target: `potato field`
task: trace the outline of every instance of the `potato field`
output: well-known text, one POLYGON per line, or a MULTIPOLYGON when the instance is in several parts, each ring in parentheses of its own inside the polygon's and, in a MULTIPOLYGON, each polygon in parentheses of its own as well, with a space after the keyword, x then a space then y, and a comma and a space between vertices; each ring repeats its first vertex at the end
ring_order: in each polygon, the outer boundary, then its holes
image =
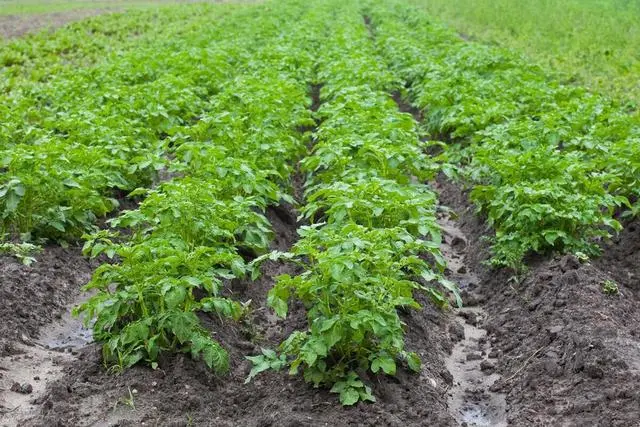
POLYGON ((0 426, 640 426, 640 122, 636 105, 561 79, 515 51, 463 38, 414 2, 395 0, 269 0, 256 3, 138 5, 135 9, 81 9, 73 21, 57 29, 0 40, 0 426))

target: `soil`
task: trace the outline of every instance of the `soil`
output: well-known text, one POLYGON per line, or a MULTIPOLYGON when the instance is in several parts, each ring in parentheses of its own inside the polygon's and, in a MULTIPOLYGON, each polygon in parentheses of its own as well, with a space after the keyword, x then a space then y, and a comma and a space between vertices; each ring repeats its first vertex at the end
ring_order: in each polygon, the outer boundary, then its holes
MULTIPOLYGON (((501 377, 495 371, 495 352, 487 338, 487 331, 481 328, 488 314, 480 307, 463 307, 453 310, 458 317, 451 320, 448 328, 450 336, 456 343, 445 362, 452 379, 452 386, 449 392, 448 409, 461 425, 474 426, 501 427, 506 426, 506 407, 505 396, 492 388, 501 377)), ((457 227, 455 212, 444 209, 439 215, 438 221, 443 231, 442 252, 447 262, 446 277, 458 284, 462 293, 468 301, 469 290, 477 286, 480 282, 478 275, 466 265, 466 259, 473 249, 463 231, 457 227)))
POLYGON ((42 254, 36 256, 37 261, 30 266, 25 266, 10 256, 0 256, 0 340, 21 341, 29 342, 39 337, 39 329, 50 324, 56 319, 60 319, 69 304, 79 292, 79 288, 90 278, 93 265, 82 256, 80 247, 64 248, 52 246, 45 248, 42 254))
MULTIPOLYGON (((296 274, 295 267, 277 262, 265 263, 262 277, 252 283, 230 283, 227 292, 255 308, 240 324, 203 316, 203 321, 231 353, 231 372, 220 378, 186 355, 165 356, 156 371, 139 365, 118 375, 107 371, 101 363, 99 346, 87 343, 91 335, 63 315, 79 297, 78 288, 88 279, 92 266, 80 256, 78 249, 48 248, 34 265, 26 268, 11 258, 3 257, 0 307, 3 348, 0 369, 2 384, 0 425, 48 426, 85 425, 344 426, 431 426, 569 425, 637 426, 640 419, 640 339, 636 325, 640 321, 634 284, 637 251, 625 251, 624 246, 636 244, 636 224, 628 224, 624 233, 607 245, 603 258, 585 264, 570 256, 532 260, 529 273, 517 280, 510 272, 489 270, 481 263, 490 255, 483 237, 491 232, 472 211, 462 190, 443 179, 436 183, 443 204, 452 207, 453 213, 443 210, 440 221, 444 231, 443 251, 450 264, 446 275, 461 284, 465 308, 444 312, 423 301, 424 309, 407 313, 407 349, 419 352, 423 359, 423 371, 417 376, 400 369, 397 377, 374 377, 370 379, 379 402, 342 409, 334 395, 314 388, 283 372, 261 374, 248 384, 243 384, 251 365, 243 358, 263 347, 274 347, 293 330, 306 327, 305 307, 293 306, 287 320, 277 319, 266 307, 266 295, 278 274, 296 274), (601 283, 609 278, 618 281, 619 295, 605 295, 601 283)), ((273 249, 286 250, 296 241, 296 213, 290 205, 267 211, 276 232, 273 249)))
POLYGON ((81 334, 82 328, 77 320, 72 321, 69 314, 71 304, 78 296, 80 287, 89 280, 93 266, 82 257, 80 248, 47 247, 34 264, 27 266, 8 256, 0 257, 0 424, 13 426, 20 417, 31 415, 40 409, 32 401, 45 393, 47 385, 61 376, 63 364, 74 360, 73 355, 60 350, 74 350, 87 344, 75 337, 70 340, 65 337, 81 334), (73 332, 67 335, 66 329, 73 332))
POLYGON ((607 272, 617 281, 634 292, 636 297, 640 296, 640 221, 636 220, 627 224, 623 231, 617 236, 603 245, 603 255, 593 263, 600 269, 607 272))
POLYGON ((33 33, 48 29, 54 29, 65 25, 71 22, 102 14, 114 10, 96 9, 83 9, 61 12, 40 14, 22 15, 4 15, 0 16, 0 38, 7 38, 18 37, 29 33, 33 33))
POLYGON ((454 208, 459 215, 458 226, 468 236, 470 249, 465 260, 466 267, 479 273, 480 283, 465 290, 465 305, 482 309, 487 317, 483 324, 492 348, 495 372, 502 377, 490 388, 506 394, 508 425, 619 426, 640 426, 640 338, 637 284, 634 278, 638 271, 638 225, 630 223, 620 237, 605 245, 603 258, 583 264, 573 256, 556 256, 530 260, 529 272, 519 279, 511 272, 490 270, 481 263, 489 257, 488 244, 481 238, 491 234, 479 217, 474 214, 464 192, 444 179, 437 184, 443 203, 454 208), (618 280, 619 295, 606 295, 601 288, 605 280, 618 280))

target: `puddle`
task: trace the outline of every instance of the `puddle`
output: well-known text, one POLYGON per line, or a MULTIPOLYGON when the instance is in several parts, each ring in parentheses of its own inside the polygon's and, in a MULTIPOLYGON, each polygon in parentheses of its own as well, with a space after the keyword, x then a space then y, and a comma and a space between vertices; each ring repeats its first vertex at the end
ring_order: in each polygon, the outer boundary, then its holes
MULTIPOLYGON (((504 394, 491 391, 491 387, 500 377, 494 373, 496 360, 487 337, 486 330, 479 328, 487 315, 480 307, 464 307, 455 311, 457 315, 452 321, 459 323, 458 330, 465 336, 454 347, 451 354, 445 361, 446 366, 453 377, 453 385, 449 391, 448 403, 450 412, 461 425, 472 427, 507 427, 506 414, 506 402, 504 394)), ((468 269, 465 263, 465 256, 468 243, 466 237, 446 212, 440 215, 438 221, 443 231, 443 241, 441 248, 443 255, 447 261, 448 271, 447 277, 459 284, 461 290, 480 283, 478 276, 468 269)))
POLYGON ((40 337, 36 342, 46 349, 61 351, 69 351, 74 352, 84 347, 93 341, 92 330, 84 327, 82 319, 74 317, 71 314, 69 309, 62 315, 61 319, 48 326, 40 332, 40 337))
POLYGON ((500 378, 497 374, 492 373, 496 359, 492 359, 491 348, 486 336, 486 331, 475 326, 483 321, 484 313, 480 308, 463 308, 458 311, 459 316, 454 320, 460 323, 464 331, 464 339, 455 345, 451 354, 445 361, 446 366, 453 377, 453 385, 449 393, 449 408, 458 421, 468 426, 487 427, 500 427, 507 426, 506 417, 506 402, 503 394, 490 391, 491 386, 500 378))
POLYGON ((442 230, 443 240, 441 247, 441 251, 447 262, 447 267, 449 271, 448 278, 456 282, 462 290, 470 286, 479 284, 480 281, 477 275, 468 269, 465 262, 465 255, 468 242, 466 237, 449 216, 447 212, 439 213, 438 222, 442 230))
POLYGON ((69 306, 61 318, 40 330, 40 339, 34 340, 24 337, 22 342, 13 342, 11 354, 0 358, 0 426, 17 426, 21 425, 22 420, 31 416, 38 410, 41 398, 45 396, 47 385, 63 377, 63 367, 77 359, 75 355, 79 350, 92 342, 92 331, 83 326, 81 319, 71 316, 71 308, 82 301, 78 300, 69 306))

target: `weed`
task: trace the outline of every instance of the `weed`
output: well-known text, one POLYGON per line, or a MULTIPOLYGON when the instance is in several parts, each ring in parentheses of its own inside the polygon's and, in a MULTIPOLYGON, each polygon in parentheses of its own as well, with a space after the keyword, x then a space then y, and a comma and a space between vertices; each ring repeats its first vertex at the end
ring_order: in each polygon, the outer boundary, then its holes
POLYGON ((618 285, 615 281, 608 279, 602 283, 601 287, 604 294, 611 296, 619 295, 619 289, 618 285))

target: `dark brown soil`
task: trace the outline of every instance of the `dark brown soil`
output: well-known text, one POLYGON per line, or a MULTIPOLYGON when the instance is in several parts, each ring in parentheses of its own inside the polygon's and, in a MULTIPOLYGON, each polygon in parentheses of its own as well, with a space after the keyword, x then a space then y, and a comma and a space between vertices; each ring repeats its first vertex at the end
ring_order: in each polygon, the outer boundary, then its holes
POLYGON ((603 244, 603 253, 602 257, 594 261, 595 265, 602 270, 610 274, 615 280, 629 288, 638 296, 640 296, 640 221, 636 220, 627 224, 624 230, 610 241, 603 244))
POLYGON ((0 256, 0 340, 12 341, 37 338, 39 329, 60 317, 79 292, 81 286, 89 280, 92 269, 91 263, 83 257, 79 246, 67 249, 52 246, 47 248, 37 257, 37 261, 30 266, 25 266, 10 256, 0 256))
MULTIPOLYGON (((257 353, 261 347, 274 347, 293 330, 306 327, 305 307, 294 306, 288 319, 278 319, 266 307, 266 295, 278 274, 296 274, 295 267, 276 262, 265 263, 262 277, 253 283, 229 284, 227 291, 243 302, 251 300, 252 313, 238 324, 204 316, 204 322, 231 353, 231 373, 220 378, 206 369, 205 365, 184 355, 167 356, 156 371, 140 366, 117 375, 104 370, 98 345, 89 345, 75 358, 60 359, 64 370, 33 402, 33 406, 17 424, 27 426, 108 425, 320 426, 432 426, 457 425, 447 403, 447 393, 457 380, 446 368, 444 361, 461 337, 460 321, 424 302, 424 309, 406 314, 408 349, 419 352, 424 360, 421 375, 413 375, 401 370, 396 378, 380 377, 370 378, 378 403, 342 408, 333 394, 313 388, 285 372, 261 374, 248 384, 243 384, 251 366, 244 356, 257 353)), ((524 279, 514 280, 508 271, 490 271, 481 263, 489 254, 482 236, 491 233, 472 211, 459 188, 443 180, 437 184, 443 203, 455 209, 459 215, 456 225, 465 233, 464 265, 478 280, 465 280, 463 292, 466 305, 482 312, 480 324, 489 333, 466 351, 470 365, 498 379, 488 390, 475 389, 465 395, 483 401, 488 392, 504 392, 508 425, 635 426, 640 418, 640 349, 638 301, 631 287, 637 266, 633 261, 637 251, 626 252, 625 245, 637 244, 633 223, 607 249, 605 257, 586 265, 569 256, 536 260, 524 279), (620 295, 609 296, 602 292, 602 283, 611 278, 619 283, 620 295), (605 264, 617 272, 612 276, 601 267, 605 264), (469 355, 476 352, 484 359, 480 363, 469 355)), ((33 267, 25 267, 10 258, 1 258, 0 328, 5 342, 20 341, 22 335, 36 338, 39 331, 66 310, 91 272, 91 265, 80 256, 78 249, 48 248, 33 267)), ((273 249, 286 250, 296 241, 296 213, 289 205, 267 211, 276 233, 273 249)), ((468 324, 474 320, 460 313, 468 324)), ((455 235, 450 242, 455 250, 455 235)))
POLYGON ((533 261, 525 278, 519 280, 507 271, 490 271, 480 263, 489 256, 487 245, 480 237, 488 234, 485 226, 472 211, 463 192, 455 186, 442 180, 439 184, 442 203, 454 207, 460 215, 459 226, 470 239, 469 243, 473 248, 466 260, 468 267, 482 272, 480 285, 466 291, 466 304, 480 306, 488 315, 485 325, 497 359, 495 366, 502 379, 492 388, 506 393, 509 425, 618 426, 640 426, 640 312, 637 299, 631 288, 637 289, 637 281, 632 280, 640 267, 633 261, 638 259, 637 225, 630 224, 620 238, 606 247, 603 259, 582 264, 573 256, 555 257, 533 261), (602 283, 608 279, 618 280, 621 294, 610 296, 603 292, 602 283))

